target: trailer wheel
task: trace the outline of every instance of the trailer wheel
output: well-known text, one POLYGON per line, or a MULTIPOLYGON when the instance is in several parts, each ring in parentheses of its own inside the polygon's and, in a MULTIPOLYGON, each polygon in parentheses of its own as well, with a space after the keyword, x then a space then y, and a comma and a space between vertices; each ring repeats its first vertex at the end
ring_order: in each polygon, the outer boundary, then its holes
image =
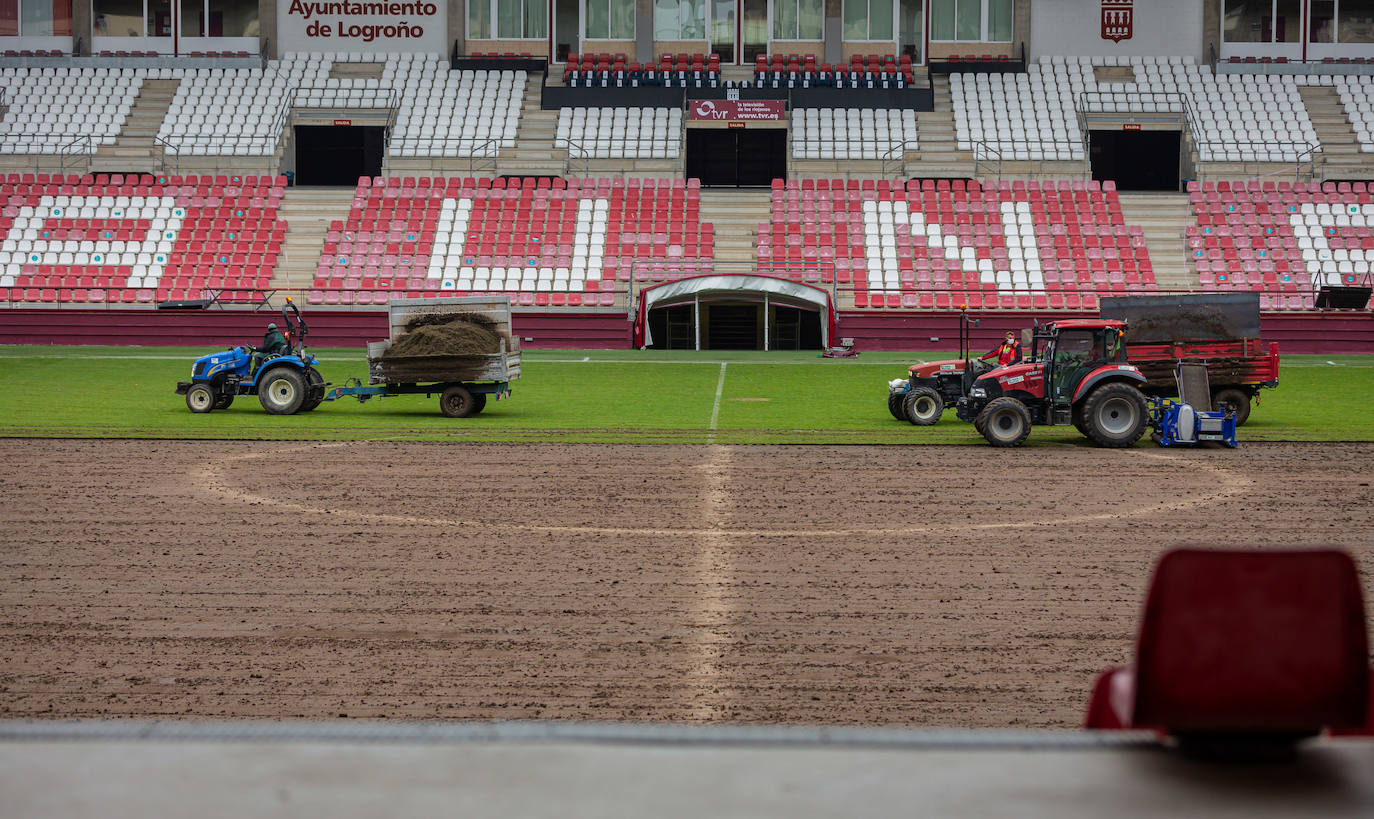
POLYGON ((213 390, 209 384, 203 383, 198 383, 190 386, 187 391, 185 400, 188 408, 192 413, 208 413, 217 407, 217 401, 213 390))
POLYGON ((1028 437, 1031 427, 1031 417, 1029 411, 1021 401, 1010 397, 1001 397, 990 401, 981 413, 975 424, 989 443, 996 447, 1019 447, 1028 437))
POLYGON ((469 416, 475 413, 476 402, 471 392, 462 385, 453 385, 446 388, 441 395, 440 402, 440 409, 445 416, 453 418, 460 418, 469 416))
POLYGON ((1093 391, 1084 402, 1082 415, 1087 437, 1100 447, 1128 447, 1134 445, 1144 433, 1147 423, 1147 402, 1140 390, 1129 384, 1118 382, 1104 385, 1093 391))
POLYGON ((903 407, 906 393, 890 392, 887 401, 890 414, 897 420, 907 420, 903 407))
POLYGON ((488 395, 484 393, 477 393, 472 396, 474 404, 472 412, 473 415, 480 413, 484 410, 487 404, 488 395))
POLYGON ((303 374, 289 367, 279 366, 271 369, 259 380, 258 393, 261 405, 270 414, 290 415, 300 411, 306 399, 307 392, 303 374))
POLYGON ((939 421, 944 408, 944 400, 938 392, 928 387, 921 387, 909 392, 904 402, 904 409, 905 417, 911 424, 925 426, 932 425, 939 421))
POLYGON ((299 411, 304 412, 311 411, 316 408, 323 402, 325 393, 325 382, 323 377, 314 367, 307 367, 305 371, 307 379, 307 396, 299 411))
POLYGON ((1250 398, 1244 391, 1237 389, 1224 389, 1216 392, 1213 397, 1213 403, 1215 411, 1232 411, 1235 415, 1235 422, 1237 426, 1243 425, 1248 418, 1251 410, 1250 398))

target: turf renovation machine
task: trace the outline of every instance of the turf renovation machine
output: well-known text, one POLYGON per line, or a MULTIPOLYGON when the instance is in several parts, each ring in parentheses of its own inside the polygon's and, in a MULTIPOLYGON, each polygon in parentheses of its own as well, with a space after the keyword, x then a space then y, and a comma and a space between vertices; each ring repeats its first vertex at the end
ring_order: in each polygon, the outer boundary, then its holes
POLYGON ((193 364, 191 380, 178 382, 175 393, 184 395, 188 409, 194 413, 205 413, 229 408, 236 396, 256 394, 264 410, 271 414, 287 415, 314 410, 325 400, 326 382, 316 368, 317 359, 304 351, 308 327, 295 304, 288 297, 281 310, 288 350, 285 354, 266 358, 257 369, 253 368, 255 348, 242 345, 198 358, 193 364))
POLYGON ((1222 404, 1217 411, 1213 411, 1207 364, 1179 362, 1175 372, 1180 400, 1156 396, 1150 398, 1150 423, 1153 441, 1164 447, 1191 446, 1212 442, 1235 448, 1238 444, 1236 438, 1237 412, 1234 407, 1222 404))

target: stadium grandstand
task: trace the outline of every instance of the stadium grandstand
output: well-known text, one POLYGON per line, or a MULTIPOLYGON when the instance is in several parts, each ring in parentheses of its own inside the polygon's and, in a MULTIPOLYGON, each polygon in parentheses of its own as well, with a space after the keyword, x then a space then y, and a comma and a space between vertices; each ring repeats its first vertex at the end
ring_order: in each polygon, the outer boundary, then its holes
POLYGON ((320 311, 372 310, 396 296, 505 295, 528 323, 569 313, 631 316, 643 291, 665 281, 695 280, 692 345, 724 339, 761 348, 816 343, 816 332, 776 334, 779 325, 819 326, 821 307, 789 300, 753 279, 785 279, 825 291, 843 334, 874 346, 898 346, 905 313, 959 310, 1093 312, 1102 295, 1252 290, 1275 322, 1325 315, 1367 316, 1374 237, 1369 82, 1374 76, 1374 14, 1365 3, 1244 0, 665 0, 573 0, 376 4, 18 0, 0 10, 0 190, 6 234, 0 247, 0 304, 16 310, 109 310, 269 304, 291 294, 320 311))

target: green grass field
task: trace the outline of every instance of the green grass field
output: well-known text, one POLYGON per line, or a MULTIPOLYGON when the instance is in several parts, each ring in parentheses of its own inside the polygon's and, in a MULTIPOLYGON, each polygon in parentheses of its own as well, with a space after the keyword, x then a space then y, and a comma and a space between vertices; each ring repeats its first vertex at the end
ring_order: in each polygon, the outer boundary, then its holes
MULTIPOLYGON (((437 397, 412 396, 327 402, 314 412, 291 416, 267 416, 253 396, 240 397, 231 409, 195 416, 173 390, 177 381, 188 377, 191 360, 210 350, 194 348, 82 347, 0 347, 0 435, 16 437, 81 437, 312 440, 449 440, 549 442, 881 444, 982 444, 971 425, 957 421, 951 408, 934 427, 915 427, 893 420, 886 408, 887 383, 915 361, 952 357, 948 352, 868 353, 854 360, 820 360, 815 353, 603 351, 525 351, 522 378, 508 400, 489 403, 483 414, 463 420, 440 416, 437 397)), ((1374 423, 1368 419, 1368 397, 1374 393, 1374 356, 1285 356, 1279 389, 1266 391, 1239 436, 1244 441, 1374 441, 1374 423)), ((365 378, 367 368, 360 350, 314 350, 326 378, 337 385, 350 377, 365 378)), ((1083 441, 1072 428, 1036 428, 1030 444, 1083 441)))

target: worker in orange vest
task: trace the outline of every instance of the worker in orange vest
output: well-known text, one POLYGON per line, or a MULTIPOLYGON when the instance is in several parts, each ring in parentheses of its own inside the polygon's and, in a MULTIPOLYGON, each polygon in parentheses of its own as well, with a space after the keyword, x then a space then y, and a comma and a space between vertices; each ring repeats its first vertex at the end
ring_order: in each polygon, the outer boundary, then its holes
POLYGON ((1022 355, 1020 345, 1013 331, 1008 331, 1002 344, 980 357, 981 361, 996 357, 998 366, 1005 366, 1018 363, 1022 360, 1022 355))

